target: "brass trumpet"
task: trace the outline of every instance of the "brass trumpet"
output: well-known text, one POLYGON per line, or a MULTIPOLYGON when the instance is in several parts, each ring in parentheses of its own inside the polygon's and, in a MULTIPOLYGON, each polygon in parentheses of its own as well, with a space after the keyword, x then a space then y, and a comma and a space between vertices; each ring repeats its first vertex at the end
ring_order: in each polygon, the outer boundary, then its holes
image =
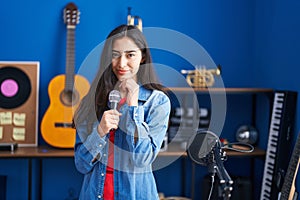
POLYGON ((188 84, 192 87, 198 88, 201 87, 209 87, 213 86, 215 82, 214 75, 220 75, 221 73, 221 66, 219 65, 218 64, 217 69, 210 69, 208 70, 204 67, 206 66, 196 66, 196 69, 194 70, 181 70, 182 75, 183 74, 187 74, 186 79, 188 84))
POLYGON ((127 23, 127 25, 134 25, 141 31, 142 31, 142 19, 138 16, 132 16, 131 13, 131 7, 128 7, 127 23), (137 20, 137 24, 135 25, 135 21, 137 20))

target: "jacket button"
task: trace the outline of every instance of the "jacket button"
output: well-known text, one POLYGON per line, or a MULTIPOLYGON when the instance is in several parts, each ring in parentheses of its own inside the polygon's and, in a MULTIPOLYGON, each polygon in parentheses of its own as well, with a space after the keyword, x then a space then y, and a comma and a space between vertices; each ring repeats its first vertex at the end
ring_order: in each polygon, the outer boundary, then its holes
POLYGON ((103 197, 100 195, 98 195, 97 198, 100 199, 103 197))

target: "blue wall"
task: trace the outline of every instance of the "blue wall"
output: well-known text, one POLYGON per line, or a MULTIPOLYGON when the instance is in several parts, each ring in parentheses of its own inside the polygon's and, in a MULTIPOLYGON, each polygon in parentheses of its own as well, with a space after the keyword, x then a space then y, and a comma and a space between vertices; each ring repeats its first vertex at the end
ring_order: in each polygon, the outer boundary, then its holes
MULTIPOLYGON (((78 70, 85 59, 95 47, 103 41, 111 29, 120 24, 127 22, 127 7, 132 6, 132 15, 139 15, 143 20, 143 27, 158 27, 170 29, 184 34, 198 42, 208 53, 215 63, 222 65, 222 79, 226 87, 263 87, 279 89, 300 91, 299 84, 299 78, 298 55, 300 51, 300 16, 299 12, 300 2, 295 0, 266 0, 262 1, 216 0, 205 1, 191 0, 186 1, 172 0, 166 0, 162 1, 154 0, 148 2, 128 0, 103 1, 95 0, 85 1, 75 0, 81 14, 80 22, 76 28, 76 69, 78 70)), ((69 1, 63 0, 44 1, 36 0, 23 1, 19 0, 2 1, 0 8, 0 46, 0 61, 40 61, 39 122, 49 105, 49 98, 47 92, 48 83, 56 75, 65 73, 65 49, 66 29, 62 19, 62 10, 69 1)), ((57 195, 56 199, 65 199, 70 188, 75 188, 77 194, 81 177, 75 170, 71 159, 63 162, 49 159, 45 162, 43 190, 46 199, 57 195), (49 175, 53 172, 64 175, 61 180, 49 175), (51 186, 56 186, 62 190, 58 193, 52 192, 51 186), (70 173, 65 173, 61 165, 71 167, 70 173), (57 186, 57 179, 63 182, 57 186)), ((170 54, 166 52, 154 51, 153 56, 156 63, 169 66, 178 71, 183 68, 192 68, 186 60, 170 54)), ((11 182, 15 178, 13 170, 9 170, 16 162, 26 170, 27 163, 23 160, 12 161, 8 160, 0 160, 0 174, 8 174, 8 185, 14 187, 26 182, 26 178, 20 174, 19 180, 11 182)), ((234 119, 226 119, 226 131, 236 127, 238 123, 244 123, 249 121, 248 112, 241 111, 244 105, 240 103, 241 109, 229 107, 233 114, 227 114, 234 119)), ((157 172, 158 184, 166 194, 171 195, 174 190, 169 184, 165 184, 163 175, 174 176, 170 172, 175 172, 180 163, 175 163, 162 171, 157 172)), ((12 199, 27 196, 26 189, 15 193, 13 189, 8 189, 8 196, 12 199)), ((300 123, 298 119, 299 105, 297 111, 295 134, 300 130, 300 123)), ((263 131, 261 146, 265 146, 268 131, 263 131)), ((45 144, 44 140, 39 136, 39 144, 45 144)), ((165 74, 160 74, 163 79, 167 79, 165 74)), ((246 111, 252 108, 247 107, 246 111)))

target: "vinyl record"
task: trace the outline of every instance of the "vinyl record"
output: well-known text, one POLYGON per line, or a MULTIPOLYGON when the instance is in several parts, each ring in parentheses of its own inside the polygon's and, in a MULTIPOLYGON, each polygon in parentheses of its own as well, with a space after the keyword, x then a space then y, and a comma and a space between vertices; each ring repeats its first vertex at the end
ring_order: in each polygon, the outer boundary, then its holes
POLYGON ((21 105, 26 102, 26 101, 30 95, 31 91, 31 85, 29 77, 21 70, 15 67, 11 66, 8 66, 0 68, 0 107, 3 108, 8 109, 15 108, 21 105))

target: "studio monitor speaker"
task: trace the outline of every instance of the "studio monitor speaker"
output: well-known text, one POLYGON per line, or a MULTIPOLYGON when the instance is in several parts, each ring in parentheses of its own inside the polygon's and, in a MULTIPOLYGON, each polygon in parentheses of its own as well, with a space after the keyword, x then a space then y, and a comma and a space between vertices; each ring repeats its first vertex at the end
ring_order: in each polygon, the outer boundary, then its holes
POLYGON ((14 62, 10 61, 8 62, 0 61, 0 143, 16 143, 20 146, 37 146, 38 106, 39 76, 39 62, 14 62))

